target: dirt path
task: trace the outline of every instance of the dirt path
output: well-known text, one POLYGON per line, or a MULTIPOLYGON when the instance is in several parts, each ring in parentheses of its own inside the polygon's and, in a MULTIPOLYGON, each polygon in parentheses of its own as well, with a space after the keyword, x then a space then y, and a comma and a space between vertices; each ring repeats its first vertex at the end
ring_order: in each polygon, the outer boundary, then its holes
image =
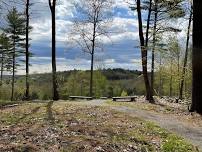
MULTIPOLYGON (((202 128, 200 127, 194 127, 189 125, 191 124, 188 124, 170 116, 168 116, 164 114, 159 114, 152 112, 135 108, 131 108, 124 106, 116 106, 106 105, 108 106, 114 110, 120 111, 130 115, 131 116, 135 117, 139 117, 145 120, 149 121, 154 122, 163 128, 164 128, 174 133, 183 137, 188 141, 192 143, 192 144, 196 146, 202 151, 202 128)), ((100 106, 105 105, 106 107, 105 101, 103 100, 91 100, 93 101, 88 102, 88 104, 96 106, 100 106)))

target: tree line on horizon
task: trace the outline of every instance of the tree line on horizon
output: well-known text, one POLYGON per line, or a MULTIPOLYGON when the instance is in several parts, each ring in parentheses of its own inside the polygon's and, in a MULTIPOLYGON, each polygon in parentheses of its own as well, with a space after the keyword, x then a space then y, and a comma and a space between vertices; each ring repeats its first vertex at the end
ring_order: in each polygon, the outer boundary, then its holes
MULTIPOLYGON (((201 78, 200 78, 202 71, 200 67, 201 63, 201 51, 200 18, 199 19, 200 14, 201 2, 186 0, 172 0, 168 1, 164 0, 139 0, 135 1, 131 0, 128 4, 132 11, 137 12, 138 29, 141 54, 143 78, 144 77, 146 100, 152 103, 154 102, 153 95, 161 95, 161 91, 163 86, 165 74, 169 77, 169 81, 170 96, 172 96, 174 84, 176 86, 178 99, 180 100, 184 98, 184 91, 186 87, 186 77, 192 78, 192 105, 190 110, 202 113, 201 93, 201 78), (180 46, 177 36, 184 28, 187 34, 183 38, 185 41, 185 46, 180 46), (175 25, 169 24, 183 18, 187 23, 186 27, 176 27, 175 25), (148 75, 148 51, 151 51, 151 75, 148 75), (156 82, 158 76, 158 88, 154 88, 156 82), (190 41, 193 36, 193 42, 190 46, 190 41), (193 25, 193 34, 192 31, 192 23, 193 25)), ((102 37, 110 37, 110 28, 113 18, 113 1, 109 0, 86 0, 74 5, 78 14, 75 16, 72 29, 71 28, 73 34, 77 34, 76 38, 70 34, 68 37, 72 43, 79 47, 85 52, 89 53, 91 57, 91 64, 89 88, 89 96, 94 96, 93 91, 93 81, 94 59, 95 52, 99 49, 102 49, 102 37)), ((24 96, 24 100, 29 100, 30 93, 29 88, 29 59, 32 54, 29 49, 30 45, 30 39, 29 35, 31 30, 30 21, 30 9, 33 4, 28 0, 26 0, 24 4, 25 12, 21 13, 14 7, 8 11, 6 18, 7 26, 2 29, 3 32, 0 37, 1 49, 1 84, 2 82, 3 71, 7 70, 12 73, 12 87, 11 100, 13 100, 15 83, 15 74, 18 66, 25 62, 26 72, 26 90, 24 96)), ((56 70, 56 14, 57 0, 48 0, 48 3, 50 10, 52 25, 52 90, 53 100, 58 100, 59 98, 57 77, 56 70)))

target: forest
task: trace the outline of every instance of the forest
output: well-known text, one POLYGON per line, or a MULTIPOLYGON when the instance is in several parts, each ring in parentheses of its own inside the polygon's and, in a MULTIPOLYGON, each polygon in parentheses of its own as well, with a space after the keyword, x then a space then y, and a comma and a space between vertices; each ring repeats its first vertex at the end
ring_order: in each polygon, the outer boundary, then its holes
POLYGON ((135 152, 155 151, 164 152, 195 152, 202 150, 202 93, 202 28, 201 13, 202 2, 195 0, 72 0, 68 1, 64 0, 0 0, 0 118, 0 151, 85 151, 110 152, 114 151, 135 152))

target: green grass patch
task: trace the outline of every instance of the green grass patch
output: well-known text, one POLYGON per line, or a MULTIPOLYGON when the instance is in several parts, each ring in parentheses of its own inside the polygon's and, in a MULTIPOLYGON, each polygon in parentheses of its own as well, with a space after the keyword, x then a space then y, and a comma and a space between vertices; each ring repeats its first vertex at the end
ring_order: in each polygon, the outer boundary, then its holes
POLYGON ((164 142, 162 146, 162 151, 165 152, 192 152, 197 150, 193 150, 193 146, 185 141, 184 139, 175 135, 171 134, 172 135, 168 135, 164 142))

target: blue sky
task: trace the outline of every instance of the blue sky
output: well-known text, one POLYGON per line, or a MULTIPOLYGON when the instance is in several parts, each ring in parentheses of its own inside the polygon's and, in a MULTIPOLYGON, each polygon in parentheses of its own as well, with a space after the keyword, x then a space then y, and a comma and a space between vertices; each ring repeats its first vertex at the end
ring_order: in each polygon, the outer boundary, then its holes
MULTIPOLYGON (((133 12, 129 10, 127 3, 121 0, 115 0, 113 18, 113 20, 110 28, 118 30, 117 32, 110 35, 110 41, 105 40, 104 47, 103 51, 96 51, 95 56, 95 68, 115 68, 136 69, 140 69, 140 54, 139 50, 134 47, 138 45, 137 21, 136 17, 133 12)), ((56 13, 57 41, 57 70, 60 71, 69 70, 74 68, 83 70, 90 69, 90 58, 89 54, 85 53, 79 48, 69 47, 68 42, 68 33, 71 28, 72 20, 74 18, 73 14, 74 8, 71 3, 66 0, 61 0, 59 6, 58 4, 56 13)), ((50 12, 46 1, 39 4, 35 4, 32 9, 34 13, 37 10, 44 10, 39 14, 33 15, 33 20, 32 18, 31 25, 33 26, 33 30, 31 34, 32 38, 31 45, 31 49, 35 56, 31 59, 32 65, 31 69, 30 69, 32 73, 47 72, 51 71, 51 27, 50 12)))
MULTIPOLYGON (((105 39, 101 40, 104 42, 104 47, 103 51, 96 51, 95 56, 95 68, 115 68, 136 69, 141 70, 140 50, 135 46, 139 46, 138 35, 138 25, 137 21, 136 14, 130 10, 128 5, 125 0, 114 0, 113 20, 110 27, 112 29, 116 29, 117 32, 110 35, 110 41, 105 39)), ((50 11, 48 5, 48 0, 32 0, 35 4, 32 6, 31 25, 34 28, 30 34, 31 39, 31 50, 34 55, 31 59, 32 66, 30 68, 31 73, 36 73, 51 72, 51 20, 50 11)), ((79 48, 69 47, 68 42, 68 33, 71 29, 72 21, 74 17, 74 8, 70 0, 60 0, 58 5, 56 9, 56 23, 57 31, 56 29, 57 49, 57 71, 62 71, 74 69, 81 69, 83 70, 90 69, 90 58, 89 54, 85 53, 79 48)), ((18 70, 18 74, 24 74, 24 67, 18 70)), ((17 7, 22 9, 20 5, 17 7)))

